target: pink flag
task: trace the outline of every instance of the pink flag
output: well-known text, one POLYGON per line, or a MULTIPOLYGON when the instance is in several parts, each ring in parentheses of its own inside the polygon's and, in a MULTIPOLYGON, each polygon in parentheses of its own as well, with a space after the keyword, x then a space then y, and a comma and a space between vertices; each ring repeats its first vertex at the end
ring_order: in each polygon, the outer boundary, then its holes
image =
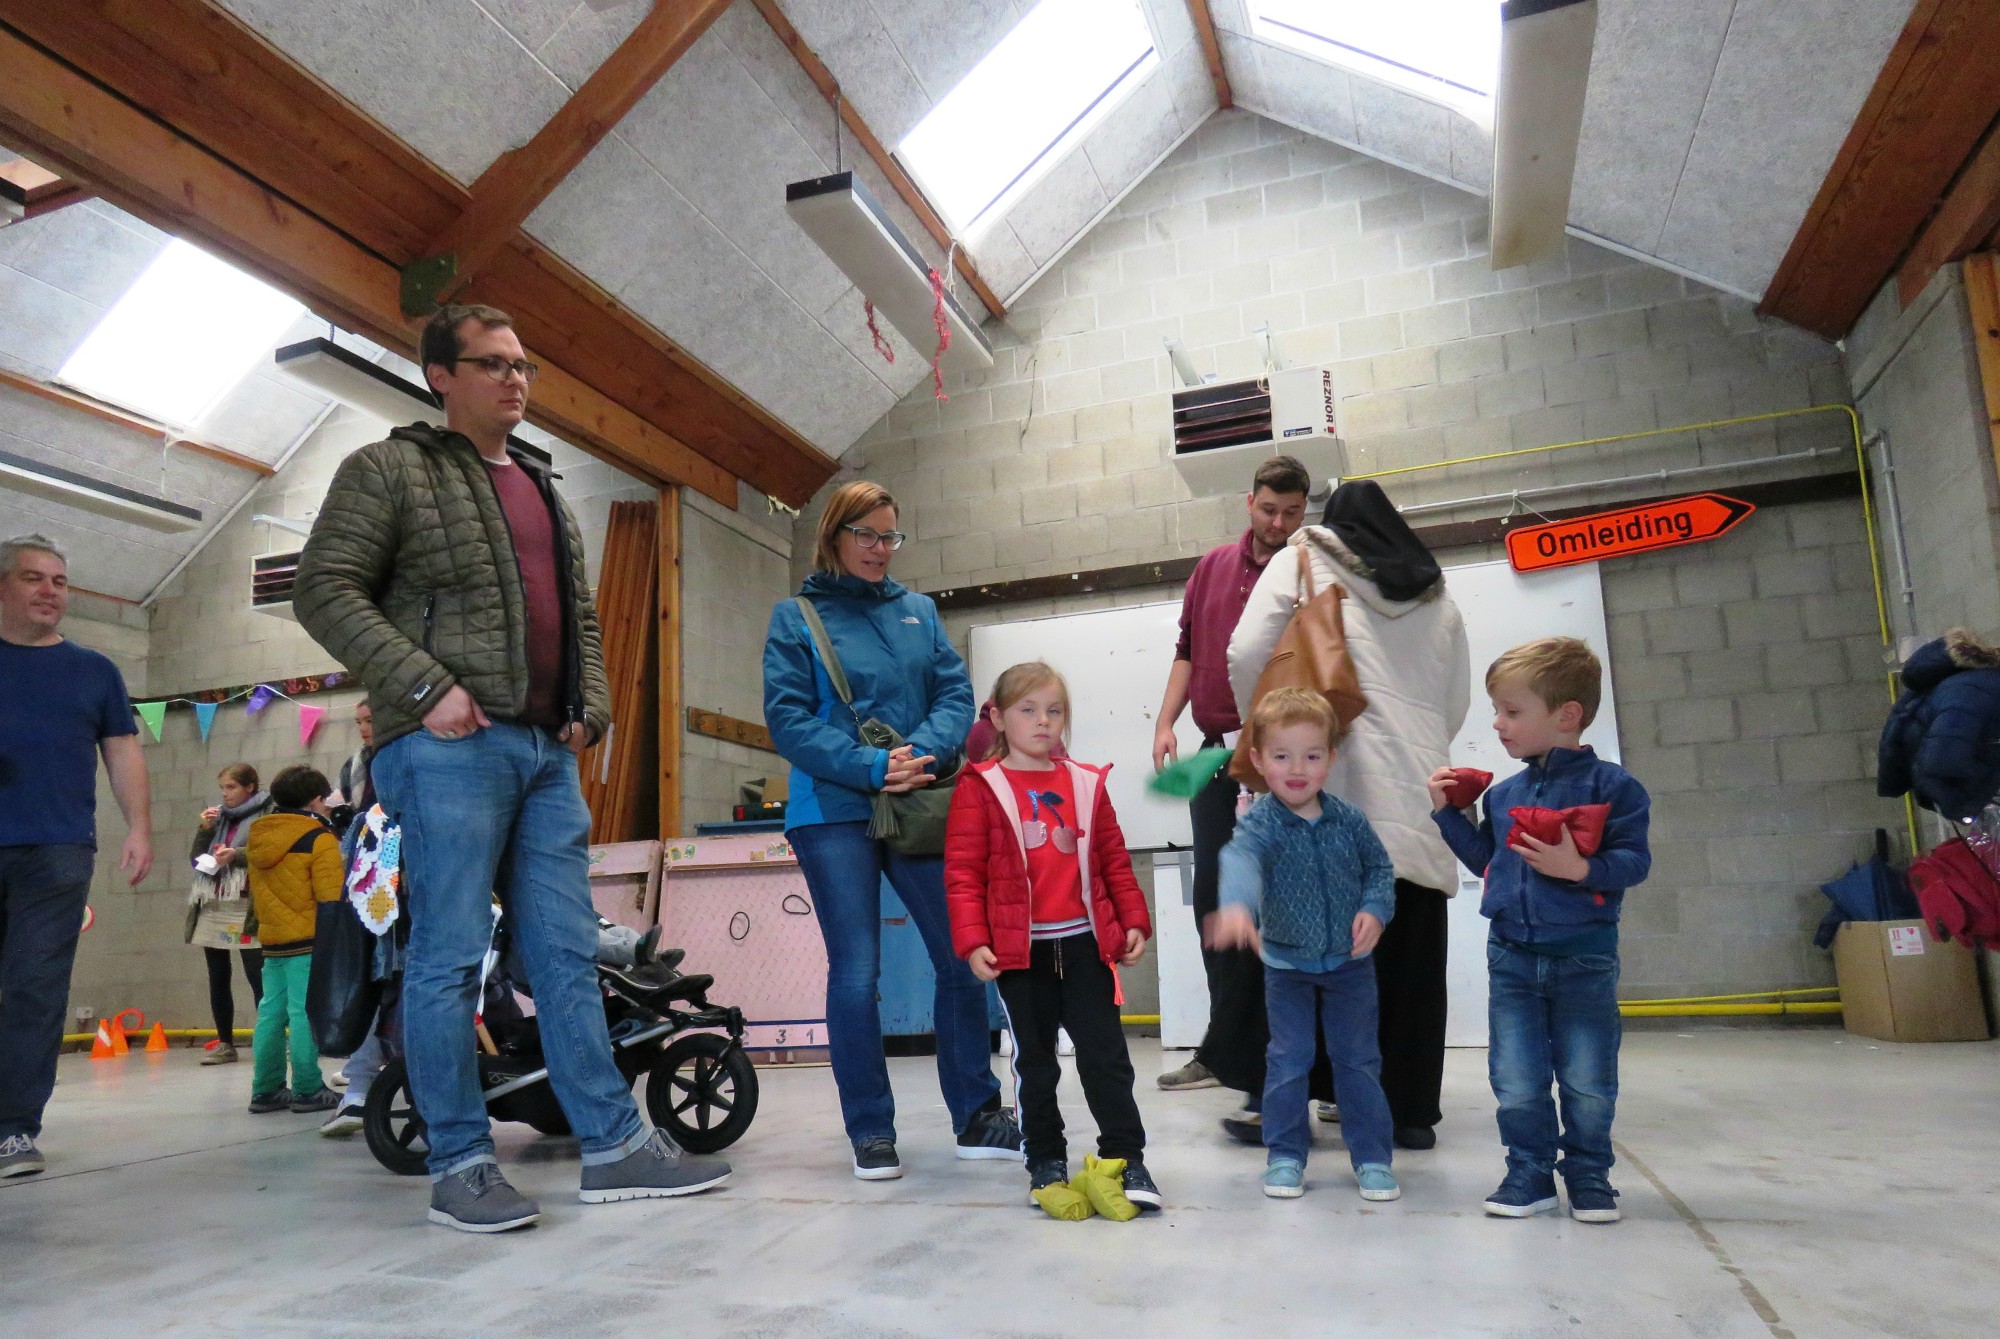
POLYGON ((325 708, 306 704, 298 704, 298 725, 301 747, 310 746, 311 739, 325 713, 325 708))

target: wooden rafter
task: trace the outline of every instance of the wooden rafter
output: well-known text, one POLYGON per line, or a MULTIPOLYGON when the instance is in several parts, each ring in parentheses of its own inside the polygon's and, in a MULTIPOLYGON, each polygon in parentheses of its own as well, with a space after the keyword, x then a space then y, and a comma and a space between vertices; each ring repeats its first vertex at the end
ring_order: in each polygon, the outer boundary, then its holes
POLYGON ((37 397, 158 441, 171 438, 171 446, 211 458, 263 477, 271 477, 276 471, 266 462, 202 442, 174 437, 171 429, 143 418, 123 412, 99 401, 52 384, 0 369, 0 385, 37 397))
MULTIPOLYGON (((340 244, 330 256, 299 254, 283 270, 264 268, 327 317, 402 351, 414 340, 400 306, 400 269, 420 257, 468 206, 471 192, 304 70, 212 0, 73 0, 0 0, 0 25, 35 50, 177 132, 178 148, 218 159, 272 201, 271 218, 261 225, 247 212, 221 229, 201 222, 211 202, 195 196, 155 202, 177 222, 166 226, 256 267, 229 239, 239 228, 295 230, 307 219, 332 233, 340 244), (392 320, 357 313, 378 311, 379 268, 362 265, 366 278, 333 272, 364 259, 389 266, 392 320)), ((661 482, 685 482, 733 507, 733 489, 638 465, 658 450, 693 454, 791 505, 802 505, 837 468, 834 461, 519 229, 461 296, 504 307, 545 364, 570 373, 570 390, 592 391, 604 410, 576 408, 573 422, 619 431, 625 447, 615 463, 661 482)), ((534 397, 545 414, 560 391, 546 370, 534 397)), ((613 458, 594 438, 571 438, 588 451, 613 458)), ((17 136, 19 149, 56 164, 17 136)), ((0 84, 0 103, 16 99, 0 84)), ((93 173, 69 172, 95 184, 93 173)))
POLYGON ((0 206, 0 227, 11 221, 24 221, 45 215, 92 197, 89 190, 24 158, 0 159, 0 206))
POLYGON ((750 0, 759 13, 848 129, 936 244, 954 255, 955 267, 991 315, 997 318, 1007 314, 1003 302, 983 279, 963 246, 953 251, 953 233, 914 180, 874 133, 851 102, 842 96, 839 81, 797 31, 775 0, 750 0))
POLYGON ((1898 271, 1899 298, 1905 307, 1912 302, 1941 267, 1987 245, 2000 225, 2000 121, 1979 150, 1966 165, 1898 271))
MULTIPOLYGON (((397 268, 219 158, 12 33, 0 31, 0 126, 10 141, 77 179, 88 180, 116 205, 168 231, 207 247, 296 295, 338 323, 407 356, 414 354, 414 333, 399 312, 397 268)), ((687 483, 727 506, 735 505, 735 481, 727 471, 583 382, 537 348, 544 369, 531 401, 530 420, 623 467, 655 480, 687 483)))
POLYGON ((732 0, 659 0, 650 13, 525 146, 500 155, 473 184, 465 210, 426 247, 424 257, 405 269, 404 305, 407 315, 423 315, 458 292, 515 238, 526 219, 715 21, 732 0))
POLYGON ((682 506, 680 489, 668 486, 659 491, 657 529, 657 572, 655 581, 658 685, 656 754, 658 819, 657 835, 664 839, 683 834, 683 733, 682 729, 684 621, 682 595, 682 506))
POLYGON ((1233 93, 1226 74, 1218 35, 1208 0, 1186 0, 1214 89, 1218 97, 1220 109, 1227 110, 1233 107, 1233 93))
POLYGON ((1994 53, 2000 50, 2000 5, 1991 0, 1919 0, 1768 288, 1760 311, 1833 339, 1845 335, 1898 264, 2000 110, 2000 77, 1996 77, 1994 53))

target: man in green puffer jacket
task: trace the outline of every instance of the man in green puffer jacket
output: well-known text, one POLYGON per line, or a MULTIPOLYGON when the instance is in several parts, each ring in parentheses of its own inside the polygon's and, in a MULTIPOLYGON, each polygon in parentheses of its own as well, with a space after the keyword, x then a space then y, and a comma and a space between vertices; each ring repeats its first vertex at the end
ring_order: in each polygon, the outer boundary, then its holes
POLYGON ((433 1221, 473 1232, 501 1232, 538 1222, 539 1209, 498 1173, 472 1038, 482 962, 492 938, 492 896, 497 890, 532 985, 549 1077, 582 1147, 584 1202, 690 1194, 725 1182, 728 1163, 688 1154, 645 1125, 612 1056, 595 969, 597 922, 588 887, 588 816, 575 757, 609 727, 609 696, 579 531, 545 471, 508 446, 538 368, 525 358, 509 317, 489 307, 445 307, 424 328, 419 355, 448 427, 407 426, 347 457, 337 472, 300 562, 293 607, 306 631, 368 685, 377 748, 369 769, 381 805, 402 831, 401 864, 412 917, 403 991, 403 1036, 410 1089, 427 1122, 433 1221))

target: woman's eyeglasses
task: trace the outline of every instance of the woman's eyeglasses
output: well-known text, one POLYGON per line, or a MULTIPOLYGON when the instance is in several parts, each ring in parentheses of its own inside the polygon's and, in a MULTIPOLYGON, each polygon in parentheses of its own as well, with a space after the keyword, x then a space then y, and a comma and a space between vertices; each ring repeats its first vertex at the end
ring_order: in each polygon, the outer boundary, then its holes
POLYGON ((878 531, 870 527, 844 524, 840 528, 850 533, 859 547, 870 550, 885 542, 890 551, 896 551, 902 547, 907 537, 903 532, 893 530, 887 531, 878 531))

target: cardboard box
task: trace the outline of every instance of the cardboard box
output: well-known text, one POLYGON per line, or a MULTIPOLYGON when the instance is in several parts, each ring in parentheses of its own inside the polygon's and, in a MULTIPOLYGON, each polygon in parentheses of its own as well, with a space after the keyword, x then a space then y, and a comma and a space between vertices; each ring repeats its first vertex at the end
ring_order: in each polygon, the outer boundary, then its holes
POLYGON ((1897 1042, 1982 1041, 1990 1036, 1973 952, 1963 943, 1937 941, 1922 920, 1850 922, 1840 927, 1833 949, 1846 1031, 1859 1035, 1897 1042))

